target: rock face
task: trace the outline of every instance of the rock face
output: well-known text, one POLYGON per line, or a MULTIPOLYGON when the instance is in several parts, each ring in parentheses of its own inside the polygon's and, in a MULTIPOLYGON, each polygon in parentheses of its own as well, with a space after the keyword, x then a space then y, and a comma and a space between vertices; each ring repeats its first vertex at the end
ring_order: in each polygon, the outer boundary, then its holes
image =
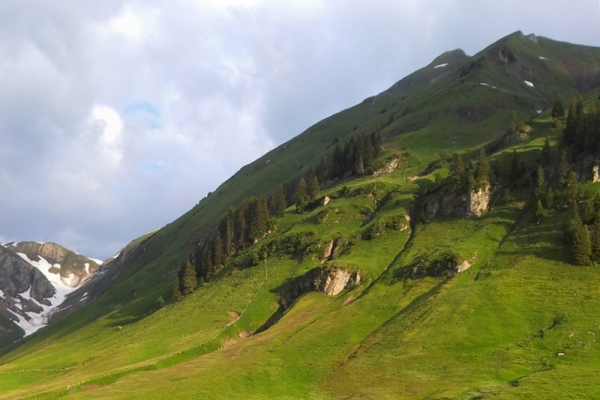
POLYGON ((424 210, 426 219, 431 220, 438 216, 445 217, 449 216, 466 217, 480 217, 488 208, 491 195, 491 187, 488 185, 476 191, 466 192, 457 192, 449 190, 429 196, 425 201, 424 210))
MULTIPOLYGON (((325 281, 321 291, 331 296, 337 295, 343 290, 344 290, 348 283, 353 277, 353 273, 342 269, 336 269, 325 274, 325 281)), ((356 283, 360 283, 360 275, 355 274, 354 279, 356 283)))
POLYGON ((57 292, 49 281, 39 270, 28 263, 20 257, 5 248, 0 246, 0 290, 8 294, 13 297, 30 290, 30 296, 42 304, 47 298, 51 298, 57 292))
POLYGON ((373 172, 373 176, 377 176, 386 173, 391 173, 395 171, 398 167, 400 163, 400 159, 395 158, 391 160, 382 168, 373 172))
POLYGON ((489 204, 490 198, 490 186, 488 183, 486 186, 476 191, 471 191, 469 194, 469 201, 467 211, 467 216, 475 216, 480 217, 487 209, 489 204))
POLYGON ((593 182, 597 182, 600 181, 600 166, 596 165, 593 168, 593 177, 592 177, 593 182))
POLYGON ((428 259, 422 260, 413 265, 404 272, 404 277, 413 279, 417 279, 427 277, 436 277, 445 276, 449 277, 465 271, 471 267, 476 255, 471 258, 471 261, 463 259, 452 253, 445 253, 441 254, 438 254, 428 259))
POLYGON ((301 294, 312 291, 318 291, 333 296, 338 294, 350 285, 356 285, 360 283, 362 278, 360 273, 351 271, 338 267, 320 267, 307 272, 306 274, 285 285, 280 294, 280 304, 284 309, 289 307, 301 294))

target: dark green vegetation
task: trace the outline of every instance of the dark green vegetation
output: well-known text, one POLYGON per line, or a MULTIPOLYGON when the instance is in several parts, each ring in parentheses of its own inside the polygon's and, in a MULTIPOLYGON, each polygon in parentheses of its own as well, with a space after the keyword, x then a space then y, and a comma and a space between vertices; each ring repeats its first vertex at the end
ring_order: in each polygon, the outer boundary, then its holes
POLYGON ((135 244, 109 289, 92 303, 25 340, 0 360, 0 397, 9 398, 455 398, 597 398, 597 376, 600 353, 595 337, 600 328, 600 266, 576 266, 581 253, 589 265, 599 257, 597 183, 593 183, 597 148, 585 147, 597 139, 590 127, 600 82, 600 50, 521 35, 518 31, 470 58, 460 51, 446 53, 382 93, 325 120, 241 170, 181 218, 135 244), (565 99, 578 98, 571 118, 552 113, 557 92, 565 99), (480 217, 464 217, 457 208, 474 209, 485 203, 480 217), (281 213, 281 197, 286 197, 288 209, 281 213), (321 183, 316 196, 312 178, 321 183))

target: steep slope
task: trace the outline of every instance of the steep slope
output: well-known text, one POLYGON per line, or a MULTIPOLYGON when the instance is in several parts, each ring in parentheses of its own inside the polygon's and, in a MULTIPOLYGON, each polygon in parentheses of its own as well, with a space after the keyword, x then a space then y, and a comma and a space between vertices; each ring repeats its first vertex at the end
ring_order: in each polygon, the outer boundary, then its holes
MULTIPOLYGON (((600 63, 600 50, 523 35, 518 31, 468 59, 461 51, 447 53, 377 96, 329 118, 247 166, 182 217, 153 234, 139 239, 113 269, 103 294, 81 309, 40 332, 2 358, 0 396, 11 398, 41 395, 94 398, 253 398, 277 397, 300 398, 479 398, 483 396, 547 398, 543 385, 558 390, 564 381, 592 396, 594 388, 584 382, 599 359, 594 341, 597 269, 573 267, 569 249, 560 239, 560 228, 569 217, 568 212, 555 210, 539 225, 531 212, 532 176, 538 165, 545 135, 551 138, 555 156, 560 132, 544 111, 557 89, 567 98, 593 86, 600 63), (271 193, 278 185, 295 181, 331 151, 333 144, 376 130, 385 137, 380 163, 397 156, 401 163, 388 174, 357 176, 324 183, 323 192, 330 200, 300 215, 292 205, 276 223, 276 228, 254 246, 238 251, 216 275, 187 298, 157 310, 154 302, 161 295, 170 303, 172 284, 181 263, 204 236, 209 234, 227 208, 247 196, 271 193), (448 174, 450 151, 460 151, 468 164, 474 147, 500 137, 508 130, 515 109, 519 120, 534 117, 521 142, 494 150, 501 179, 496 194, 507 182, 512 151, 517 149, 530 183, 502 202, 497 194, 489 199, 492 207, 482 218, 447 217, 421 225, 412 198, 425 199, 448 174), (255 255, 264 260, 253 266, 255 255)), ((596 183, 580 184, 589 193, 600 191, 596 183)), ((586 94, 586 101, 597 98, 595 92, 586 94)))

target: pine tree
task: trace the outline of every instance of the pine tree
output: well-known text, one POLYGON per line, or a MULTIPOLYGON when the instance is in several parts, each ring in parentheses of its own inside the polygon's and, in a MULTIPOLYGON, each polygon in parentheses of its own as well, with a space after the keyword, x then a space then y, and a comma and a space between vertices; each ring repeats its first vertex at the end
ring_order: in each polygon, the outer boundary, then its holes
POLYGON ((567 194, 567 200, 570 205, 572 205, 577 206, 578 194, 577 177, 575 172, 571 171, 569 175, 567 186, 568 191, 567 194))
POLYGON ((182 283, 182 293, 184 296, 189 294, 193 292, 197 285, 197 277, 196 272, 190 260, 189 259, 185 261, 184 275, 182 283))
POLYGON ((222 266, 224 261, 223 244, 221 237, 218 230, 213 237, 212 242, 212 263, 215 268, 222 266))
POLYGON ((173 286, 173 296, 176 301, 178 301, 182 299, 183 297, 180 287, 180 282, 179 277, 176 277, 173 286))
POLYGON ((313 201, 317 200, 320 195, 320 186, 318 180, 315 175, 313 176, 308 187, 307 191, 308 197, 310 202, 315 202, 313 201))
POLYGON ((477 168, 476 179, 476 188, 486 188, 489 183, 490 179, 490 167, 486 155, 484 148, 481 148, 479 154, 479 160, 477 168))
POLYGON ((594 204, 594 200, 593 199, 589 199, 586 203, 586 208, 585 206, 583 221, 587 224, 592 224, 596 221, 595 220, 597 214, 597 211, 594 204))
POLYGON ((546 138, 542 150, 541 154, 542 164, 545 168, 546 167, 550 165, 552 161, 552 156, 550 146, 549 139, 546 135, 546 138))
POLYGON ((535 214, 537 223, 539 223, 543 218, 545 214, 543 205, 542 204, 540 200, 538 200, 536 204, 536 212, 535 214))
POLYGON ((591 264, 592 249, 592 245, 588 229, 580 220, 579 223, 576 223, 577 228, 574 233, 573 238, 573 250, 575 262, 576 265, 587 266, 591 264))
POLYGON ((283 188, 280 184, 275 199, 275 208, 273 214, 277 217, 281 218, 285 215, 286 205, 285 197, 284 193, 283 188))
POLYGON ((544 174, 544 170, 540 165, 538 168, 537 176, 537 180, 535 192, 535 195, 538 200, 541 201, 544 195, 545 181, 544 174))
POLYGON ((265 196, 259 196, 261 197, 251 199, 248 211, 247 221, 249 221, 248 234, 248 239, 250 243, 255 243, 263 237, 267 230, 269 217, 265 196))
POLYGON ((571 103, 567 116, 567 122, 565 130, 563 132, 563 140, 566 145, 569 145, 575 143, 577 135, 577 131, 579 127, 582 118, 583 110, 583 103, 581 99, 574 98, 571 103))
POLYGON ((556 93, 553 103, 553 105, 551 113, 552 118, 560 118, 564 117, 564 113, 565 113, 564 109, 563 102, 561 95, 558 93, 556 93))
POLYGON ((304 209, 307 204, 308 197, 306 196, 308 195, 307 190, 307 186, 305 181, 302 177, 298 183, 298 184, 296 192, 296 196, 297 200, 296 205, 297 209, 300 213, 304 212, 304 209))

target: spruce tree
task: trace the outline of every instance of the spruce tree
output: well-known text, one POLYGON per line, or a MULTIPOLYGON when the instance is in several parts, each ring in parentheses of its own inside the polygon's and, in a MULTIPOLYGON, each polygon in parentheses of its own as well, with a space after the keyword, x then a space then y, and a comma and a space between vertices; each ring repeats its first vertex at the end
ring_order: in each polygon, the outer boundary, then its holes
POLYGON ((586 208, 585 206, 583 221, 587 224, 594 224, 597 213, 597 211, 595 208, 594 201, 593 199, 589 199, 586 203, 586 208))
POLYGON ((510 203, 511 199, 510 192, 509 188, 505 188, 504 191, 503 195, 502 200, 503 205, 506 205, 510 203))
POLYGON ((551 164, 552 160, 552 156, 550 146, 549 139, 546 135, 546 137, 542 150, 541 154, 542 164, 544 167, 548 167, 551 164))
POLYGON ((221 237, 218 231, 216 231, 212 241, 212 263, 215 268, 222 266, 224 261, 223 244, 221 237))
POLYGON ((575 262, 576 265, 587 266, 591 264, 592 246, 588 229, 583 223, 579 223, 575 232, 573 236, 573 250, 575 262))
POLYGON ((249 222, 248 233, 248 237, 249 243, 254 243, 261 239, 267 231, 269 214, 264 196, 259 197, 251 200, 250 203, 248 216, 247 218, 249 222))
POLYGON ((184 296, 189 294, 193 292, 197 285, 197 277, 196 272, 190 260, 189 259, 185 261, 184 275, 182 283, 182 293, 184 296))
POLYGON ((567 184, 567 200, 570 205, 572 205, 577 206, 578 194, 577 177, 575 172, 571 171, 569 174, 569 176, 567 184))
POLYGON ((535 214, 537 223, 539 223, 543 218, 545 213, 544 212, 544 208, 541 201, 539 199, 536 204, 536 212, 535 214))
POLYGON ((557 92, 554 98, 553 105, 551 113, 552 118, 560 118, 564 117, 564 113, 565 113, 564 109, 563 102, 561 95, 557 92))
POLYGON ((277 193, 275 197, 275 205, 274 212, 273 214, 277 217, 281 218, 285 215, 286 205, 285 197, 284 193, 283 188, 280 184, 277 193))
POLYGON ((181 290, 180 286, 180 282, 179 277, 176 277, 173 286, 173 296, 176 301, 177 301, 181 300, 183 296, 181 290))
POLYGON ((307 190, 308 191, 306 183, 303 177, 299 180, 296 192, 296 196, 297 200, 296 205, 298 212, 300 213, 304 212, 304 209, 307 204, 308 196, 307 190))
POLYGON ((479 162, 477 167, 476 180, 476 188, 486 188, 489 183, 490 179, 490 167, 486 155, 484 148, 481 148, 479 152, 479 162))
POLYGON ((535 193, 536 198, 540 201, 543 199, 544 194, 545 182, 544 174, 544 170, 545 169, 540 166, 539 165, 537 175, 537 179, 535 193))
POLYGON ((313 176, 307 189, 309 201, 313 202, 319 198, 320 194, 320 186, 318 180, 316 176, 313 176))

